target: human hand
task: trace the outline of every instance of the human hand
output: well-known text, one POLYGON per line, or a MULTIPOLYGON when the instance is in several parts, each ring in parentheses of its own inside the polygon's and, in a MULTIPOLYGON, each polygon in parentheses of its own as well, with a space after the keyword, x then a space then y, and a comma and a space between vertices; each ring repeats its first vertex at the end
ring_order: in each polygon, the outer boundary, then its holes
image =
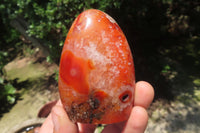
MULTIPOLYGON (((127 133, 143 133, 145 130, 147 125, 148 119, 148 115, 146 109, 148 108, 152 101, 154 96, 154 89, 149 83, 142 81, 136 83, 135 93, 134 106, 132 109, 132 111, 128 120, 123 122, 111 124, 107 125, 102 132, 103 133, 122 133, 120 132, 127 133)), ((96 125, 88 124, 84 124, 78 123, 76 124, 71 122, 67 115, 67 114, 64 109, 60 100, 58 102, 53 108, 50 114, 45 121, 39 131, 39 133, 93 133, 96 127, 96 125)))

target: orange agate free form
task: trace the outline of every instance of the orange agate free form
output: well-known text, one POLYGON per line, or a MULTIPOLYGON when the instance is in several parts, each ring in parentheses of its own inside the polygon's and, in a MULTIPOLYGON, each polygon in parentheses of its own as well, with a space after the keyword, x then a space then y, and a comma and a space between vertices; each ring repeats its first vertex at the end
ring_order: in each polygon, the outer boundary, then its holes
POLYGON ((132 56, 128 43, 125 36, 115 20, 105 13, 95 9, 91 9, 85 11, 78 16, 73 23, 66 38, 61 56, 59 75, 59 87, 60 97, 64 107, 70 119, 75 122, 98 124, 109 124, 127 120, 130 114, 133 105, 135 82, 135 74, 132 56))

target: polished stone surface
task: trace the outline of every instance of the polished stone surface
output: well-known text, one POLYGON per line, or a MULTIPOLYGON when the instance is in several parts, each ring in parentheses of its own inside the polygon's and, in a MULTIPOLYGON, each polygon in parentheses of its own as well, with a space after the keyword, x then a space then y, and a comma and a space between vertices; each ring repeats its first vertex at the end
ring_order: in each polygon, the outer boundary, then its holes
POLYGON ((105 13, 95 9, 91 9, 85 11, 79 15, 73 23, 66 38, 63 49, 60 62, 59 85, 59 89, 62 102, 70 119, 74 122, 90 123, 97 124, 102 123, 106 124, 118 122, 128 119, 133 103, 135 80, 135 71, 131 52, 125 36, 115 20, 105 13))

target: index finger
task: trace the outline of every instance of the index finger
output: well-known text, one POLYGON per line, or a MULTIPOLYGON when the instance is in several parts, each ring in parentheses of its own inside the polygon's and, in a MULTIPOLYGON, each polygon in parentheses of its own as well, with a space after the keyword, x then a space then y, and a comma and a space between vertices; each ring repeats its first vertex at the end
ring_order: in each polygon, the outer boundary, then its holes
POLYGON ((135 94, 134 106, 139 106, 143 107, 147 109, 153 100, 154 96, 154 90, 152 86, 147 82, 143 81, 140 81, 136 83, 135 94))

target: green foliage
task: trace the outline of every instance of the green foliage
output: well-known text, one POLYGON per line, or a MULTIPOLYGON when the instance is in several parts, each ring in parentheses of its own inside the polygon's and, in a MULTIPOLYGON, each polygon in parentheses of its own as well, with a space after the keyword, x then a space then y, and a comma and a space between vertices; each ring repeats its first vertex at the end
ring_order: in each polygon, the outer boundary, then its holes
MULTIPOLYGON (((198 70, 200 65, 199 57, 200 55, 199 49, 200 35, 200 9, 199 2, 196 0, 191 1, 185 0, 153 0, 149 1, 145 0, 42 0, 2 0, 0 7, 0 26, 1 30, 0 37, 2 38, 0 44, 1 55, 0 60, 4 60, 4 52, 6 49, 5 45, 15 49, 17 45, 12 45, 18 42, 19 34, 18 32, 10 27, 10 22, 16 18, 22 18, 28 23, 27 32, 28 35, 38 38, 50 51, 50 55, 46 58, 48 62, 54 61, 58 62, 66 35, 73 21, 78 14, 87 9, 94 8, 99 9, 106 12, 115 18, 125 33, 135 56, 136 69, 139 76, 152 72, 154 76, 150 79, 157 84, 157 80, 162 80, 161 75, 167 76, 176 75, 174 72, 174 62, 182 63, 184 67, 193 66, 193 70, 198 70), (143 64, 137 63, 139 62, 146 62, 143 64), (139 73, 141 69, 144 74, 139 73)), ((165 82, 158 88, 163 88, 167 86, 165 82)), ((1 69, 5 63, 0 64, 1 69)), ((164 94, 165 92, 161 90, 164 94)), ((166 90, 170 89, 162 89, 166 90)))
POLYGON ((164 66, 163 70, 160 72, 164 73, 168 73, 166 72, 170 71, 170 69, 171 69, 169 65, 165 65, 167 66, 164 66))
POLYGON ((54 78, 58 83, 59 75, 59 71, 55 70, 55 78, 54 78))
POLYGON ((2 99, 5 99, 9 104, 13 104, 15 102, 16 94, 15 96, 16 90, 15 86, 14 88, 13 86, 13 84, 12 86, 9 82, 8 84, 5 84, 3 89, 2 87, 1 89, 1 93, 0 98, 2 102, 2 99))
POLYGON ((99 124, 101 125, 97 125, 95 131, 93 132, 98 133, 102 133, 103 129, 107 126, 104 124, 99 124))
MULTIPOLYGON (((31 0, 2 0, 0 7, 0 37, 2 38, 0 44, 0 52, 0 100, 5 103, 12 104, 15 102, 16 94, 15 96, 16 90, 9 81, 5 80, 2 74, 2 69, 9 59, 11 59, 10 55, 14 54, 11 52, 16 52, 21 46, 19 42, 19 33, 9 25, 14 19, 19 18, 25 20, 28 24, 27 31, 26 31, 29 36, 33 36, 40 40, 50 51, 50 55, 46 57, 47 62, 51 62, 56 60, 58 61, 60 56, 61 50, 67 33, 72 23, 75 18, 79 14, 86 9, 95 8, 99 9, 103 11, 107 10, 110 8, 119 8, 120 4, 120 0, 100 0, 102 1, 94 0, 46 0, 42 1, 38 0, 33 1, 31 0)), ((32 49, 28 46, 27 47, 23 47, 23 51, 22 51, 25 55, 33 53, 32 49)), ((58 79, 58 71, 56 74, 57 81, 58 79)))
POLYGON ((15 102, 16 96, 16 88, 11 84, 5 80, 3 75, 2 74, 2 69, 7 62, 6 57, 7 59, 8 53, 9 52, 6 52, 0 51, 0 100, 2 104, 1 105, 0 111, 1 109, 2 111, 3 106, 6 104, 13 104, 15 102))
MULTIPOLYGON (((190 35, 194 36, 199 34, 200 28, 199 24, 200 20, 195 18, 200 18, 200 8, 196 1, 178 0, 155 0, 151 1, 141 0, 128 0, 124 1, 120 0, 57 0, 47 0, 41 1, 37 0, 33 1, 29 0, 2 0, 0 7, 0 13, 3 25, 8 26, 10 22, 15 18, 22 18, 26 20, 29 25, 27 29, 27 33, 31 36, 34 36, 39 39, 49 48, 51 54, 49 55, 47 60, 53 59, 59 60, 60 53, 67 33, 72 23, 75 18, 79 14, 84 10, 92 8, 100 9, 100 10, 108 12, 113 16, 118 19, 120 16, 120 23, 127 24, 127 25, 131 24, 134 31, 138 35, 142 34, 142 38, 154 38, 156 39, 161 37, 159 36, 165 35, 169 33, 176 36, 184 34, 185 35, 190 35)), ((13 40, 13 38, 17 38, 18 36, 15 31, 8 29, 10 37, 7 36, 6 41, 13 40)))
POLYGON ((17 97, 16 89, 13 85, 8 82, 0 75, 0 100, 1 104, 0 109, 0 114, 9 110, 11 106, 13 106, 16 101, 17 97))
POLYGON ((196 86, 200 86, 200 79, 195 79, 193 82, 196 86))
POLYGON ((10 81, 7 81, 3 72, 3 68, 9 61, 11 59, 15 57, 15 54, 13 53, 17 52, 20 45, 21 44, 17 43, 18 39, 18 32, 17 32, 8 25, 6 28, 6 26, 2 27, 2 26, 0 27, 3 32, 0 32, 1 38, 2 36, 2 40, 0 43, 0 104, 1 102, 0 111, 0 116, 1 114, 1 113, 7 111, 15 102, 17 97, 16 88, 12 85, 10 81), (6 30, 9 29, 10 27, 10 30, 6 30))
POLYGON ((35 0, 37 1, 25 0, 15 0, 17 1, 11 0, 13 1, 7 0, 3 0, 2 4, 0 7, 0 11, 4 19, 3 21, 4 23, 8 23, 8 19, 11 20, 14 18, 20 17, 24 19, 28 22, 29 26, 27 30, 27 32, 30 36, 34 36, 37 38, 42 40, 43 44, 44 44, 49 48, 50 52, 51 53, 49 57, 53 59, 59 59, 60 53, 67 33, 72 23, 75 18, 79 14, 84 10, 91 8, 96 8, 104 11, 110 8, 119 8, 121 3, 120 0, 100 0, 102 1, 94 0, 47 0, 43 1, 35 0))
POLYGON ((22 51, 23 55, 28 57, 29 56, 33 55, 36 51, 36 49, 34 49, 30 46, 32 45, 26 45, 24 44, 20 47, 22 47, 22 51))
POLYGON ((0 51, 0 70, 2 70, 2 69, 5 64, 5 62, 6 58, 4 58, 8 56, 8 53, 3 51, 0 51))

